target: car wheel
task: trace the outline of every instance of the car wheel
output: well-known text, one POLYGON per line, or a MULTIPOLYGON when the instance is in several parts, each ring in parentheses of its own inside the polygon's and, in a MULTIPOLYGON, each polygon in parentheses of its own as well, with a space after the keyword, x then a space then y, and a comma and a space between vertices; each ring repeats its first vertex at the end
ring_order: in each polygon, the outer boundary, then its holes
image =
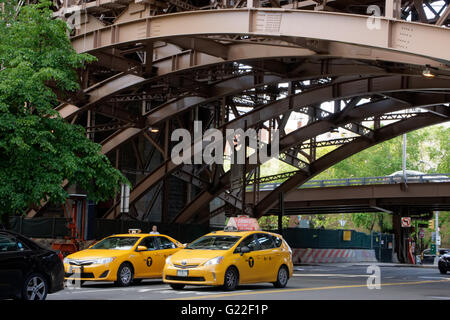
POLYGON ((229 267, 226 271, 224 276, 224 280, 223 289, 226 291, 232 291, 236 289, 238 285, 239 281, 239 275, 237 269, 233 267, 229 267))
POLYGON ((127 263, 122 263, 119 268, 117 274, 117 279, 116 284, 119 286, 124 287, 128 286, 132 283, 134 274, 131 264, 127 263))
POLYGON ((447 273, 447 269, 443 267, 439 267, 439 270, 441 274, 446 274, 447 273))
POLYGON ((33 273, 27 277, 24 283, 22 294, 22 300, 45 300, 48 292, 48 287, 46 279, 42 275, 37 273, 33 273))
POLYGON ((287 270, 286 266, 281 266, 278 271, 277 277, 277 281, 273 283, 274 286, 278 288, 284 288, 287 284, 289 277, 288 268, 287 270))
POLYGON ((175 290, 182 290, 185 286, 185 284, 170 284, 170 287, 175 290))

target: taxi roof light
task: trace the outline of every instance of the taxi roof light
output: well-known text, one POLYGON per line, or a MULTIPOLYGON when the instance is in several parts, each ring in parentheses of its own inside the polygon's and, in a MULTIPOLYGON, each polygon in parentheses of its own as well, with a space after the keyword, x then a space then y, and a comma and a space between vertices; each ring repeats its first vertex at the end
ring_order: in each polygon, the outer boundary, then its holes
POLYGON ((256 218, 252 218, 246 215, 240 215, 236 217, 230 217, 224 229, 224 231, 257 231, 261 230, 257 219, 256 218))
POLYGON ((141 229, 129 229, 128 232, 130 234, 137 234, 141 233, 141 229))

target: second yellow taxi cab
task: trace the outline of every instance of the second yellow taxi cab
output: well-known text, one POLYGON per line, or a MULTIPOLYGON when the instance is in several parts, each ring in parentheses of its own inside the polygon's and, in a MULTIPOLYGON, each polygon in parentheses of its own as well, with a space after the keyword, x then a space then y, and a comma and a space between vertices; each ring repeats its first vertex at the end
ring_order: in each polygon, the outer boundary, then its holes
POLYGON ((273 283, 275 287, 285 287, 293 272, 292 251, 284 239, 278 234, 260 231, 217 231, 208 234, 194 241, 184 248, 166 259, 163 275, 163 281, 169 284, 174 289, 181 289, 186 285, 201 285, 222 286, 226 290, 233 290, 240 284, 267 282, 273 283))
POLYGON ((134 284, 145 278, 161 278, 166 258, 175 253, 183 248, 182 244, 176 240, 166 235, 158 234, 145 234, 132 230, 133 233, 125 234, 121 234, 110 236, 96 243, 87 249, 75 253, 68 256, 64 259, 65 279, 73 281, 113 281, 120 286, 127 286, 134 282, 134 284))

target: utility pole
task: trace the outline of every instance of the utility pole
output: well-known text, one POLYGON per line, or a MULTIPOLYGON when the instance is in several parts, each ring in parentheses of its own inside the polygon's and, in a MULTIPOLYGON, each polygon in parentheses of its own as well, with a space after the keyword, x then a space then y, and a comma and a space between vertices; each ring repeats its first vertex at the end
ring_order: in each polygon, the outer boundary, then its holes
POLYGON ((439 211, 436 211, 435 214, 435 236, 436 250, 436 254, 434 264, 436 265, 438 264, 439 256, 440 234, 439 236, 439 211))
POLYGON ((402 163, 403 175, 404 183, 406 184, 407 179, 406 174, 406 151, 407 139, 407 135, 405 134, 403 134, 403 144, 402 148, 403 152, 402 157, 402 163))

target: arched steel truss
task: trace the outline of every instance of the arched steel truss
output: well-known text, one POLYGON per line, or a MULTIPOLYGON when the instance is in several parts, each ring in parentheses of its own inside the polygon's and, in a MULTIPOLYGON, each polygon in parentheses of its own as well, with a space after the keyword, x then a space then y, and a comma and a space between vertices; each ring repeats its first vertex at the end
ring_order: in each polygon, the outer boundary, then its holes
MULTIPOLYGON (((170 131, 176 128, 192 129, 192 120, 202 120, 205 128, 253 128, 280 129, 280 159, 298 168, 298 172, 263 199, 255 199, 251 211, 257 217, 264 215, 278 200, 278 192, 288 192, 334 164, 364 149, 408 131, 449 120, 450 84, 450 34, 448 28, 448 4, 436 11, 433 19, 425 18, 422 12, 429 2, 415 7, 408 2, 390 1, 380 3, 387 14, 371 21, 369 16, 347 9, 353 6, 351 1, 330 1, 318 10, 306 1, 294 2, 273 0, 259 3, 269 7, 257 8, 253 2, 235 1, 217 2, 216 10, 198 10, 182 1, 168 1, 177 14, 166 14, 145 1, 139 5, 126 0, 115 6, 105 0, 81 4, 81 27, 76 30, 71 38, 75 51, 94 54, 99 60, 79 73, 83 90, 60 104, 57 109, 62 117, 72 122, 84 124, 90 138, 102 144, 102 152, 119 166, 120 149, 133 150, 134 171, 139 173, 130 195, 130 204, 135 204, 151 192, 153 198, 167 191, 165 183, 169 177, 175 177, 196 189, 195 197, 188 196, 183 209, 169 219, 163 211, 163 220, 178 222, 204 222, 217 212, 210 213, 208 204, 217 197, 235 208, 242 209, 242 194, 231 188, 230 171, 225 172, 221 166, 201 166, 175 165, 170 158, 170 131), (349 138, 328 142, 341 147, 317 159, 317 149, 321 147, 319 135, 342 127, 353 135, 349 138), (302 113, 308 117, 308 122, 289 134, 284 130, 291 113, 302 113), (396 7, 416 21, 410 22, 400 19, 396 7), (320 104, 332 101, 335 110, 325 110, 320 104), (434 79, 423 78, 424 69, 431 70, 434 79), (159 165, 149 165, 155 154, 159 156, 159 165), (105 18, 100 12, 110 12, 115 18, 105 18), (377 28, 371 28, 367 23, 377 23, 377 28), (396 121, 385 126, 384 120, 396 121)), ((109 218, 117 217, 119 205, 115 202, 105 216, 109 218)), ((248 165, 246 169, 248 179, 257 174, 257 165, 248 165)), ((150 209, 141 213, 134 207, 135 218, 147 218, 150 209)), ((56 15, 61 15, 74 4, 68 1, 56 15)), ((360 6, 367 7, 368 3, 361 1, 360 6)), ((32 210, 28 216, 34 216, 37 212, 32 210)))

